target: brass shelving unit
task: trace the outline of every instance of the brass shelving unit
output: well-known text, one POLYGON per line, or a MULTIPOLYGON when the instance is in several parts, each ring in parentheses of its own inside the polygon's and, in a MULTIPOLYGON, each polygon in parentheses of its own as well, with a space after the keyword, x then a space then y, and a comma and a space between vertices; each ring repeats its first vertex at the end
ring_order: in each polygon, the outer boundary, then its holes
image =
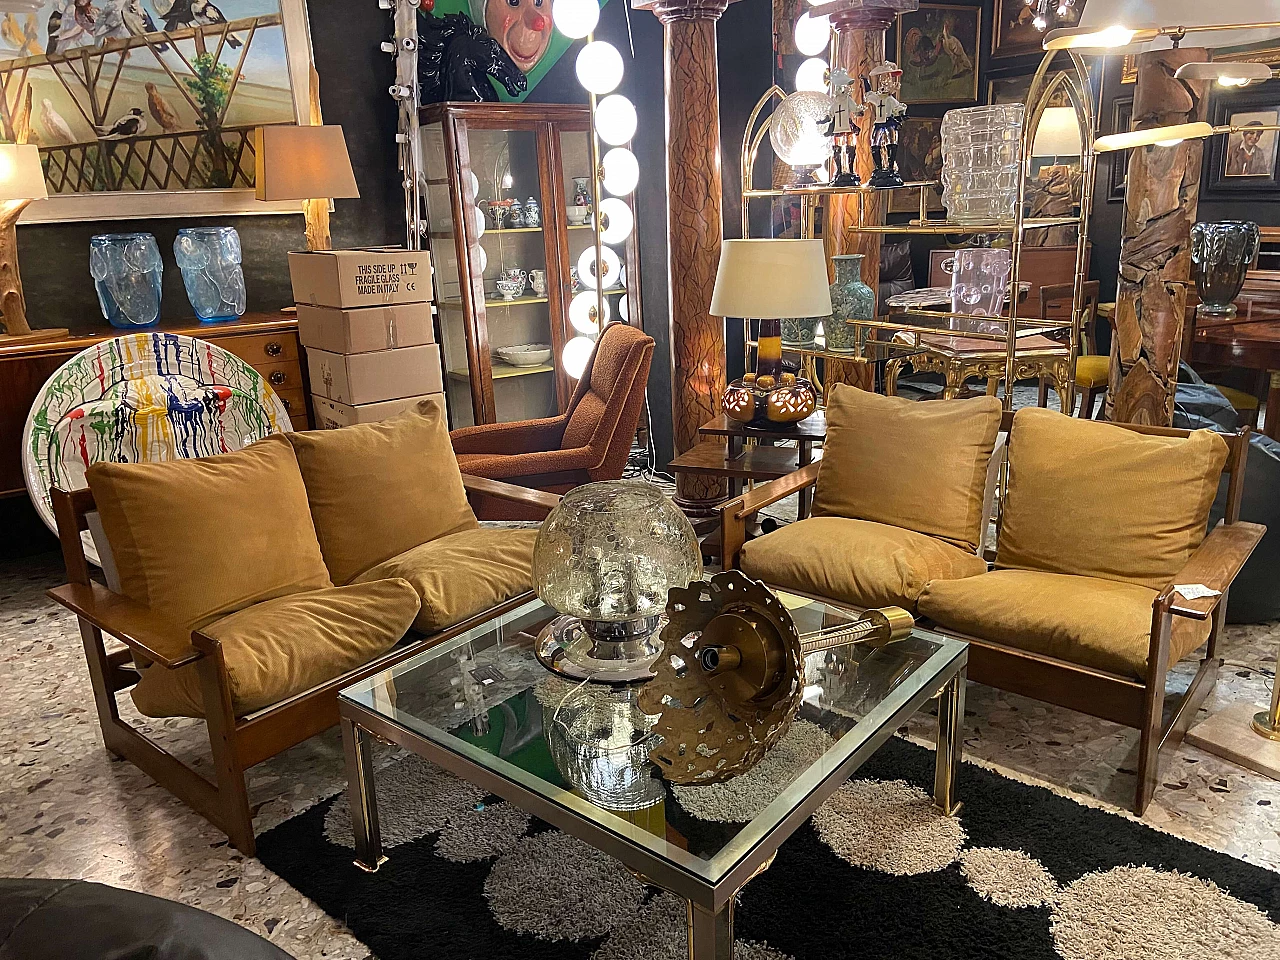
MULTIPOLYGON (((1094 181, 1095 156, 1092 144, 1097 130, 1097 116, 1086 65, 1077 52, 1049 52, 1043 58, 1029 88, 1020 151, 1022 175, 1019 179, 1015 218, 1003 221, 961 222, 928 215, 929 192, 939 185, 937 181, 913 181, 893 190, 918 192, 918 215, 905 223, 873 223, 866 199, 883 188, 811 186, 756 188, 752 181, 759 150, 773 117, 760 118, 769 102, 785 98, 785 91, 774 85, 752 110, 744 132, 741 155, 742 236, 750 237, 750 203, 754 200, 800 198, 802 238, 815 238, 816 209, 830 196, 856 196, 856 232, 889 235, 1010 235, 1012 268, 1010 290, 1019 290, 1021 255, 1027 229, 1076 225, 1076 267, 1071 316, 1053 331, 1066 331, 1069 360, 1065 391, 1068 404, 1074 404, 1075 365, 1079 349, 1084 268, 1094 181), (1032 147, 1041 118, 1053 95, 1064 89, 1081 131, 1082 196, 1077 214, 1071 216, 1035 218, 1025 216, 1027 181, 1031 173, 1032 147), (1045 80, 1054 61, 1071 63, 1050 83, 1045 80)), ((1009 296, 1004 316, 980 318, 938 310, 900 309, 890 315, 848 322, 859 328, 859 350, 853 353, 784 346, 784 352, 801 355, 806 371, 812 375, 818 358, 837 361, 866 360, 865 347, 874 343, 874 350, 899 350, 904 357, 925 349, 921 337, 947 335, 1004 344, 1005 350, 1005 408, 1010 410, 1019 336, 1048 332, 1043 318, 1018 316, 1018 296, 1009 296), (1003 324, 1000 331, 953 328, 953 321, 972 323, 977 318, 985 324, 1003 324), (895 335, 887 341, 872 338, 875 331, 893 331, 895 335)), ((748 366, 753 345, 749 320, 743 320, 748 366)))

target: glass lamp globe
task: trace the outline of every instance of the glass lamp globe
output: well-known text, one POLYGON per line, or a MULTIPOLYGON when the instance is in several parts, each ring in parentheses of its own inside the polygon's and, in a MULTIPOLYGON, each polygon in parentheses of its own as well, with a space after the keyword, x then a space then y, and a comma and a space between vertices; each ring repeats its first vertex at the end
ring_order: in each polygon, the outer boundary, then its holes
POLYGON ((618 283, 622 267, 618 255, 608 246, 601 246, 601 268, 597 266, 594 246, 588 246, 581 254, 577 263, 578 277, 586 288, 594 290, 597 284, 597 274, 603 272, 603 288, 607 290, 618 283))
POLYGON ((797 173, 796 184, 813 183, 812 170, 832 156, 832 139, 823 134, 824 123, 832 114, 833 100, 825 94, 806 91, 799 91, 788 96, 774 111, 770 125, 770 142, 777 156, 797 173))
POLYGON ((629 142, 636 132, 638 121, 636 109, 628 98, 620 94, 611 94, 598 102, 596 106, 595 121, 596 132, 602 141, 611 146, 621 146, 629 142))
POLYGON ((817 56, 827 50, 831 33, 831 22, 829 16, 816 17, 810 12, 806 11, 796 22, 794 38, 797 51, 806 56, 817 56))
POLYGON ((624 200, 614 197, 601 200, 600 209, 602 228, 601 239, 603 243, 617 245, 625 241, 630 235, 634 227, 634 217, 631 209, 624 200))
POLYGON ((600 12, 597 0, 556 0, 553 6, 552 17, 555 27, 565 36, 571 39, 581 39, 593 31, 598 23, 600 12))
POLYGON ((625 147, 615 147, 607 152, 602 159, 603 174, 602 183, 607 192, 619 197, 631 194, 637 188, 639 177, 638 163, 633 153, 625 147))
POLYGON ((572 679, 623 682, 647 678, 663 647, 658 637, 659 620, 666 607, 669 588, 684 587, 703 576, 701 553, 693 528, 682 512, 654 484, 632 481, 606 481, 583 485, 568 492, 543 523, 534 546, 532 583, 542 601, 562 614, 540 632, 535 649, 542 664, 572 679))
POLYGON ((795 80, 795 87, 797 91, 804 91, 822 93, 826 94, 828 83, 827 79, 829 66, 826 60, 815 56, 804 61, 797 70, 795 80))
MULTIPOLYGON (((598 296, 594 290, 584 290, 575 295, 570 303, 569 314, 570 323, 577 332, 585 336, 593 336, 598 334, 601 324, 597 322, 598 305, 598 296)), ((604 302, 603 320, 606 325, 610 318, 610 306, 607 298, 604 302)), ((580 369, 577 376, 581 375, 580 369)))
POLYGON ((561 361, 565 371, 573 380, 579 380, 584 372, 588 361, 594 348, 594 341, 587 336, 577 336, 567 342, 562 352, 561 361))
POLYGON ((604 95, 614 90, 621 81, 624 70, 623 60, 617 49, 606 41, 592 41, 584 46, 580 52, 576 61, 576 74, 581 84, 589 91, 598 95, 604 95))

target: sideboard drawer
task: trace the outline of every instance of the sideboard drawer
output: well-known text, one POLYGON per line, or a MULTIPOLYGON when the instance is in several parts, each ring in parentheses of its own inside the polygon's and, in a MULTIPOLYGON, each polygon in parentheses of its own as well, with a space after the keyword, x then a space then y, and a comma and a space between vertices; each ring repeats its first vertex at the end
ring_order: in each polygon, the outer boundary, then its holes
POLYGON ((262 365, 288 361, 296 362, 299 357, 299 343, 295 333, 290 332, 247 336, 225 337, 209 336, 208 339, 255 367, 260 369, 262 365))
POLYGON ((286 406, 294 430, 301 430, 310 429, 310 423, 307 413, 306 394, 304 389, 283 389, 275 392, 286 406))
POLYGON ((274 363, 257 363, 253 364, 254 369, 266 380, 277 393, 295 390, 305 391, 305 384, 302 377, 301 367, 297 360, 274 363))

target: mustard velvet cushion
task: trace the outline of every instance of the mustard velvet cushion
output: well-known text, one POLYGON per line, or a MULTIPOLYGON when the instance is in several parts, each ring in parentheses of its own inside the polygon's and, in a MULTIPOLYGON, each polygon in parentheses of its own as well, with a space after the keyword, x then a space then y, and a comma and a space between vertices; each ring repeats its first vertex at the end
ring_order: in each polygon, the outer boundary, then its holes
MULTIPOLYGON (((221 641, 235 715, 239 717, 279 702, 353 670, 391 649, 407 633, 420 606, 417 595, 410 583, 393 579, 352 586, 334 587, 278 598, 239 611, 208 625, 200 632, 221 641)), ((172 671, 155 664, 145 669, 131 694, 137 707, 144 715, 204 717, 200 678, 195 663, 172 671)))
POLYGON ((412 585, 421 601, 421 608, 413 625, 426 635, 438 632, 531 589, 531 575, 533 548, 538 533, 536 529, 497 529, 483 528, 454 533, 417 546, 370 569, 356 578, 356 583, 391 577, 404 579, 412 585))
POLYGON ((984 526, 983 505, 988 466, 999 430, 1002 404, 992 397, 958 400, 919 402, 874 394, 846 385, 835 385, 826 410, 828 429, 813 503, 813 516, 839 516, 898 526, 976 550, 984 526))
POLYGON ((370 567, 425 542, 461 530, 478 526, 467 499, 441 408, 429 400, 391 420, 342 428, 288 434, 297 453, 323 557, 334 582, 345 585, 370 567))
POLYGON ((996 567, 1047 571, 1129 582, 1158 590, 1169 584, 1206 535, 1207 519, 1230 448, 1222 438, 1209 430, 1197 430, 1185 439, 1143 435, 1111 424, 1075 418, 1036 407, 1017 411, 1009 438, 1010 480, 997 551, 996 567))
POLYGON ((966 578, 984 573, 987 568, 981 557, 936 539, 895 526, 837 517, 817 517, 785 525, 774 532, 747 542, 740 553, 740 567, 747 575, 779 587, 841 601, 860 608, 896 605, 914 610, 921 591, 930 580, 966 578))
POLYGON ((1108 384, 1109 378, 1109 356, 1084 355, 1077 357, 1076 376, 1076 385, 1084 387, 1090 387, 1108 384))
POLYGON ((313 528, 305 489, 291 445, 278 433, 233 453, 206 458, 134 464, 97 463, 86 474, 118 572, 125 595, 164 614, 187 631, 264 600, 332 585, 313 528))
MULTIPOLYGON (((961 580, 937 580, 928 584, 918 599, 919 613, 942 626, 969 635, 1108 672, 1146 680, 1153 605, 1158 592, 1136 584, 1103 579, 1031 571, 1000 570, 961 580)), ((1211 623, 1175 617, 1171 639, 1171 665, 1186 656, 1207 640, 1211 623)))

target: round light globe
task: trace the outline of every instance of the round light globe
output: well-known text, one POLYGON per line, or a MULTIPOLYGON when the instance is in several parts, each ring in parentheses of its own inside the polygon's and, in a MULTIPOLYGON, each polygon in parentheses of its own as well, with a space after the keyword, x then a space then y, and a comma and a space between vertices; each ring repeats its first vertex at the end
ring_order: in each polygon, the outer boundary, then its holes
POLYGON ((556 0, 553 6, 552 18, 555 26, 563 35, 571 39, 582 39, 594 30, 599 20, 600 10, 596 0, 556 0))
POLYGON ((594 341, 586 336, 577 336, 567 342, 562 352, 561 362, 565 371, 572 379, 577 380, 581 378, 594 347, 594 341))
POLYGON ((623 77, 624 67, 621 55, 613 45, 605 41, 592 41, 584 46, 576 59, 576 73, 581 84, 589 91, 597 95, 603 95, 611 92, 617 87, 623 77))
POLYGON ((827 90, 827 80, 828 64, 826 60, 816 57, 805 60, 796 71, 795 85, 796 91, 812 92, 825 94, 827 90))
POLYGON ((604 243, 613 245, 622 244, 631 234, 634 227, 634 217, 631 209, 624 200, 614 197, 610 197, 603 200, 600 205, 601 221, 603 227, 601 238, 604 243))
POLYGON ((812 57, 826 52, 829 44, 831 32, 830 16, 814 17, 811 12, 805 12, 796 23, 794 38, 796 47, 801 54, 812 57))
POLYGON ((621 146, 629 142, 636 132, 638 121, 636 109, 629 99, 620 94, 611 94, 598 102, 596 107, 595 122, 596 131, 600 139, 611 146, 621 146))
MULTIPOLYGON (((570 304, 569 317, 572 326, 577 332, 586 336, 595 336, 599 331, 601 325, 597 321, 596 317, 598 312, 597 294, 593 291, 582 291, 575 295, 570 304)), ((603 323, 608 324, 610 317, 610 307, 607 299, 604 303, 603 323)))
POLYGON ((616 147, 609 150, 602 159, 603 175, 602 182, 606 191, 618 197, 627 196, 635 190, 639 179, 638 163, 634 154, 626 147, 616 147))
POLYGON ((486 218, 483 211, 477 206, 473 208, 473 219, 475 226, 475 234, 477 239, 482 238, 486 230, 486 218))
POLYGON ((770 124, 770 141, 776 155, 786 164, 793 167, 817 166, 832 156, 832 140, 823 134, 823 121, 831 115, 832 99, 823 93, 799 91, 790 95, 775 108, 770 124))
MULTIPOLYGON (((594 290, 596 286, 597 274, 594 246, 589 246, 582 252, 577 263, 578 276, 583 285, 589 289, 594 290)), ((618 282, 621 265, 617 254, 610 248, 606 246, 601 246, 601 260, 603 264, 603 287, 607 290, 618 282)))

